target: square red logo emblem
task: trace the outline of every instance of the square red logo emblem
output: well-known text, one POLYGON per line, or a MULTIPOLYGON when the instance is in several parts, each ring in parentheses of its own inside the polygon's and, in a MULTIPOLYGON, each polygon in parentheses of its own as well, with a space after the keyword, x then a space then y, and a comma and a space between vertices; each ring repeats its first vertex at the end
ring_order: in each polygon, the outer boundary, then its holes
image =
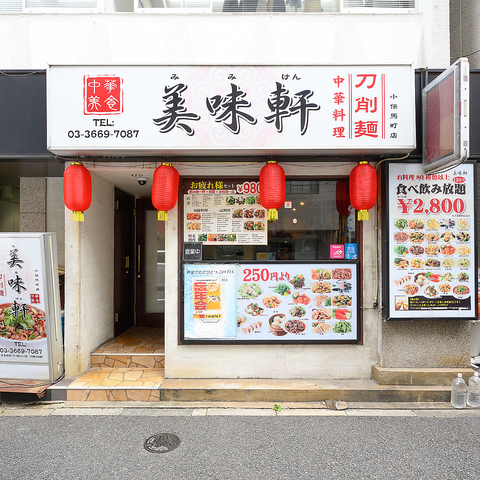
POLYGON ((91 115, 119 114, 123 112, 123 83, 121 78, 116 76, 108 76, 84 76, 84 115, 91 115))

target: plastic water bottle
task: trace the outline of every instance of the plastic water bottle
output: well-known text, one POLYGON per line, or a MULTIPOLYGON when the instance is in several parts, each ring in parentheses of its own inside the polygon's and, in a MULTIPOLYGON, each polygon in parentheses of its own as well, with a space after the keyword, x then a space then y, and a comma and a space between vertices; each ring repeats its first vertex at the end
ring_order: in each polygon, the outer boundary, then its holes
POLYGON ((458 373, 458 377, 453 380, 452 384, 451 399, 451 403, 454 408, 461 409, 465 408, 467 403, 467 386, 463 378, 461 373, 458 373))
POLYGON ((478 372, 474 372, 473 376, 469 378, 468 385, 467 404, 471 407, 476 408, 480 406, 480 378, 478 372))

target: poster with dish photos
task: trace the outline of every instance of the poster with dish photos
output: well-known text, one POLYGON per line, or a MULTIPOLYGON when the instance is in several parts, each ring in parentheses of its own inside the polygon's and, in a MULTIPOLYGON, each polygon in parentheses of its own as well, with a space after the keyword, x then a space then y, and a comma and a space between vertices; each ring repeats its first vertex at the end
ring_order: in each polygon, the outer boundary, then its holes
POLYGON ((477 291, 475 240, 475 169, 473 163, 466 163, 445 172, 429 175, 424 173, 421 164, 391 163, 387 166, 388 184, 388 228, 389 232, 387 257, 388 265, 388 319, 419 319, 430 318, 475 319, 477 315, 477 291))
POLYGON ((60 296, 58 276, 58 263, 56 255, 56 237, 54 233, 0 233, 0 365, 1 377, 5 379, 40 380, 52 381, 62 375, 63 350, 62 331, 60 312, 60 296))
POLYGON ((237 267, 237 340, 270 342, 289 341, 293 342, 304 341, 346 342, 359 340, 358 313, 357 262, 324 263, 322 264, 287 263, 267 264, 242 264, 237 267))
POLYGON ((208 245, 266 245, 268 228, 267 223, 267 210, 260 205, 259 182, 245 182, 239 183, 231 180, 213 179, 190 179, 185 181, 184 194, 184 242, 198 242, 208 245))

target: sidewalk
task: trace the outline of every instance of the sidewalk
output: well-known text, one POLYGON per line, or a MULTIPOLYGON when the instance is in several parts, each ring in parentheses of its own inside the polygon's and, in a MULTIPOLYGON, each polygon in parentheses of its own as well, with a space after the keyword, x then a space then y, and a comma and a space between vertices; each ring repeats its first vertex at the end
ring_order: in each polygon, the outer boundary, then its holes
POLYGON ((167 403, 137 402, 44 402, 21 404, 0 404, 0 417, 22 416, 93 416, 97 415, 112 416, 150 416, 155 417, 170 416, 275 416, 383 416, 436 417, 480 417, 480 409, 467 408, 462 410, 454 409, 450 403, 440 402, 436 403, 422 402, 415 403, 407 402, 288 402, 275 404, 262 402, 175 402, 167 403))

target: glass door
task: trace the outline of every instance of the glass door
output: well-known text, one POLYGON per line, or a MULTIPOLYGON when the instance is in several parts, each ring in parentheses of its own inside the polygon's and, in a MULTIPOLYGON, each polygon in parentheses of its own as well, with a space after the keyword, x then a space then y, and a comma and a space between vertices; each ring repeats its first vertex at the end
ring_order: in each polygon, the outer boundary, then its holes
POLYGON ((138 199, 136 207, 137 226, 136 231, 137 238, 136 247, 136 326, 161 326, 164 322, 165 300, 165 223, 157 221, 157 212, 154 208, 150 199, 138 199))

